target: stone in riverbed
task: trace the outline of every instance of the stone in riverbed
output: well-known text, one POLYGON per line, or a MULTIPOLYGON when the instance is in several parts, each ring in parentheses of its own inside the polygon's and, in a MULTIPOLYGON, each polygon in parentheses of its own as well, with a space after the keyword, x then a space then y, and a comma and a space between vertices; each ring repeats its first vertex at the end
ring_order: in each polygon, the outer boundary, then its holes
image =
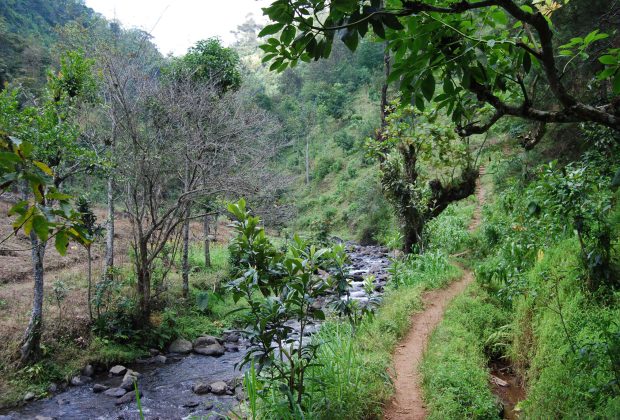
POLYGON ((213 336, 201 336, 194 340, 193 345, 194 348, 205 347, 209 345, 220 344, 220 340, 217 338, 213 336))
POLYGON ((192 347, 193 347, 191 342, 182 338, 178 338, 170 344, 169 348, 169 352, 172 353, 179 353, 186 354, 192 351, 192 347))
POLYGON ((103 393, 104 395, 118 398, 123 396, 128 392, 124 389, 119 387, 117 388, 111 388, 104 392, 103 393))
POLYGON ((225 346, 225 350, 228 352, 237 352, 239 351, 239 347, 238 346, 234 344, 227 343, 223 346, 225 346))
POLYGON ((194 352, 201 355, 218 357, 223 355, 224 354, 226 350, 222 345, 218 344, 212 344, 210 345, 194 348, 194 352))
POLYGON ((211 393, 215 394, 216 395, 222 395, 226 393, 228 387, 225 381, 218 381, 216 382, 215 382, 210 385, 211 393))
POLYGON ((132 392, 128 392, 120 398, 119 397, 115 403, 117 405, 119 405, 127 403, 134 401, 136 396, 135 391, 130 391, 132 392))
POLYGON ((130 391, 134 389, 134 383, 138 381, 139 373, 132 370, 127 370, 127 371, 124 377, 120 386, 120 387, 128 391, 130 391))
POLYGON ((115 376, 119 376, 124 374, 127 370, 127 368, 121 365, 114 365, 109 371, 110 374, 115 376))
POLYGON ((23 400, 26 401, 30 401, 35 399, 35 395, 34 392, 28 392, 24 395, 23 400))
POLYGON ((83 385, 92 381, 90 377, 82 375, 78 376, 74 376, 71 380, 70 382, 72 386, 79 386, 83 385))
POLYGON ((206 394, 210 392, 211 391, 211 387, 207 384, 201 382, 195 383, 192 388, 192 390, 195 394, 200 395, 206 394))
POLYGON ((93 387, 93 392, 96 393, 101 393, 108 390, 109 388, 109 387, 102 384, 95 384, 93 387))
POLYGON ((197 401, 189 401, 185 403, 184 402, 183 407, 188 408, 194 408, 201 404, 197 401))

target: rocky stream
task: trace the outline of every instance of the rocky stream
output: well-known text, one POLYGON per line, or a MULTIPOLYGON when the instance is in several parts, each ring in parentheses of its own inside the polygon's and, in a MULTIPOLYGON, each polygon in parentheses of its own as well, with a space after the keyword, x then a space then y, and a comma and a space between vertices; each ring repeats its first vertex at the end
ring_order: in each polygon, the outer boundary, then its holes
MULTIPOLYGON (((25 395, 26 403, 21 407, 8 411, 0 412, 0 420, 34 419, 38 420, 65 419, 139 419, 139 411, 134 388, 134 382, 138 387, 142 412, 146 419, 186 419, 190 418, 217 419, 227 414, 244 398, 242 384, 243 373, 236 366, 244 356, 247 344, 239 334, 233 331, 227 331, 220 337, 200 336, 193 343, 179 338, 169 346, 166 352, 152 351, 151 357, 126 366, 118 365, 97 373, 91 366, 86 366, 81 374, 71 379, 70 383, 57 386, 46 399, 34 400, 34 395, 25 395)), ((390 262, 387 249, 376 246, 361 246, 350 243, 346 245, 349 258, 350 298, 365 304, 372 298, 380 297, 388 278, 388 269, 390 262), (364 283, 367 276, 372 276, 372 286, 364 283), (369 296, 370 289, 374 289, 369 296)), ((315 333, 321 325, 316 324, 303 335, 315 333)), ((292 322, 293 337, 299 340, 299 333, 292 322)))

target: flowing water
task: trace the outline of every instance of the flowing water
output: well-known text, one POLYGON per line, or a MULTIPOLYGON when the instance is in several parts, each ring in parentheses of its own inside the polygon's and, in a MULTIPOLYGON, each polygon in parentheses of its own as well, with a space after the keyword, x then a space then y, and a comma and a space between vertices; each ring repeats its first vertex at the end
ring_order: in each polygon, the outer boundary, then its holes
MULTIPOLYGON (((243 358, 246 345, 241 340, 236 346, 228 345, 230 351, 219 357, 204 356, 193 354, 187 356, 168 354, 165 364, 150 364, 138 363, 127 367, 141 374, 138 380, 141 398, 142 411, 146 419, 178 419, 195 418, 212 419, 221 418, 237 405, 240 390, 239 383, 243 373, 234 366, 243 358), (191 387, 198 382, 209 384, 217 381, 224 381, 228 383, 231 395, 217 395, 211 394, 195 395, 191 387)), ((11 411, 0 412, 0 420, 33 419, 139 419, 139 412, 136 402, 117 404, 118 399, 99 393, 94 393, 92 387, 94 383, 114 387, 118 387, 123 377, 110 377, 106 372, 94 377, 91 383, 79 386, 72 386, 48 398, 32 402, 11 411)), ((351 262, 349 269, 351 282, 350 297, 363 304, 371 298, 380 297, 388 278, 387 269, 390 263, 386 249, 382 247, 347 244, 347 249, 351 262), (373 276, 372 292, 370 297, 365 291, 364 281, 368 276, 373 276)), ((315 324, 311 331, 316 331, 320 326, 315 324)))

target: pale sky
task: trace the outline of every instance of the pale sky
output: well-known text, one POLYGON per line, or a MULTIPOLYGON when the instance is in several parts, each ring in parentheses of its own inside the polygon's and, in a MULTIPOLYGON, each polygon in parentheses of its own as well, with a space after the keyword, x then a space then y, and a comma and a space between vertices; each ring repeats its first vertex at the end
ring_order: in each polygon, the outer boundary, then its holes
POLYGON ((261 7, 269 6, 272 0, 85 0, 86 5, 110 19, 116 18, 126 27, 136 27, 150 32, 154 37, 154 41, 163 54, 171 52, 176 55, 184 54, 189 47, 199 40, 218 36, 226 46, 234 41, 234 35, 230 32, 245 21, 248 14, 253 14, 255 21, 263 24, 267 21, 262 15, 261 7))

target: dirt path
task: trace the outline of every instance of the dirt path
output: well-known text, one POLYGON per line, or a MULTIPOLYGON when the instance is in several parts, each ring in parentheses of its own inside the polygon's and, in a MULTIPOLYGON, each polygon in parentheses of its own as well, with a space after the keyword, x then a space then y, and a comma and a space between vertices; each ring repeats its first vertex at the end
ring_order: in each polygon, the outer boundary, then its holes
MULTIPOLYGON (((395 390, 395 395, 384 411, 384 419, 389 420, 412 419, 425 419, 427 414, 424 402, 419 367, 431 333, 442 319, 446 308, 452 299, 461 293, 473 280, 473 275, 471 271, 464 269, 464 273, 460 280, 454 282, 444 289, 430 291, 423 294, 422 299, 425 304, 425 308, 423 312, 416 313, 411 320, 411 328, 396 350, 394 356, 394 368, 396 374, 393 378, 395 390)), ((478 205, 468 229, 473 230, 479 226, 481 215, 480 208, 484 200, 484 190, 479 178, 476 185, 476 195, 478 199, 478 205)), ((480 167, 480 174, 484 175, 484 168, 480 167)))

